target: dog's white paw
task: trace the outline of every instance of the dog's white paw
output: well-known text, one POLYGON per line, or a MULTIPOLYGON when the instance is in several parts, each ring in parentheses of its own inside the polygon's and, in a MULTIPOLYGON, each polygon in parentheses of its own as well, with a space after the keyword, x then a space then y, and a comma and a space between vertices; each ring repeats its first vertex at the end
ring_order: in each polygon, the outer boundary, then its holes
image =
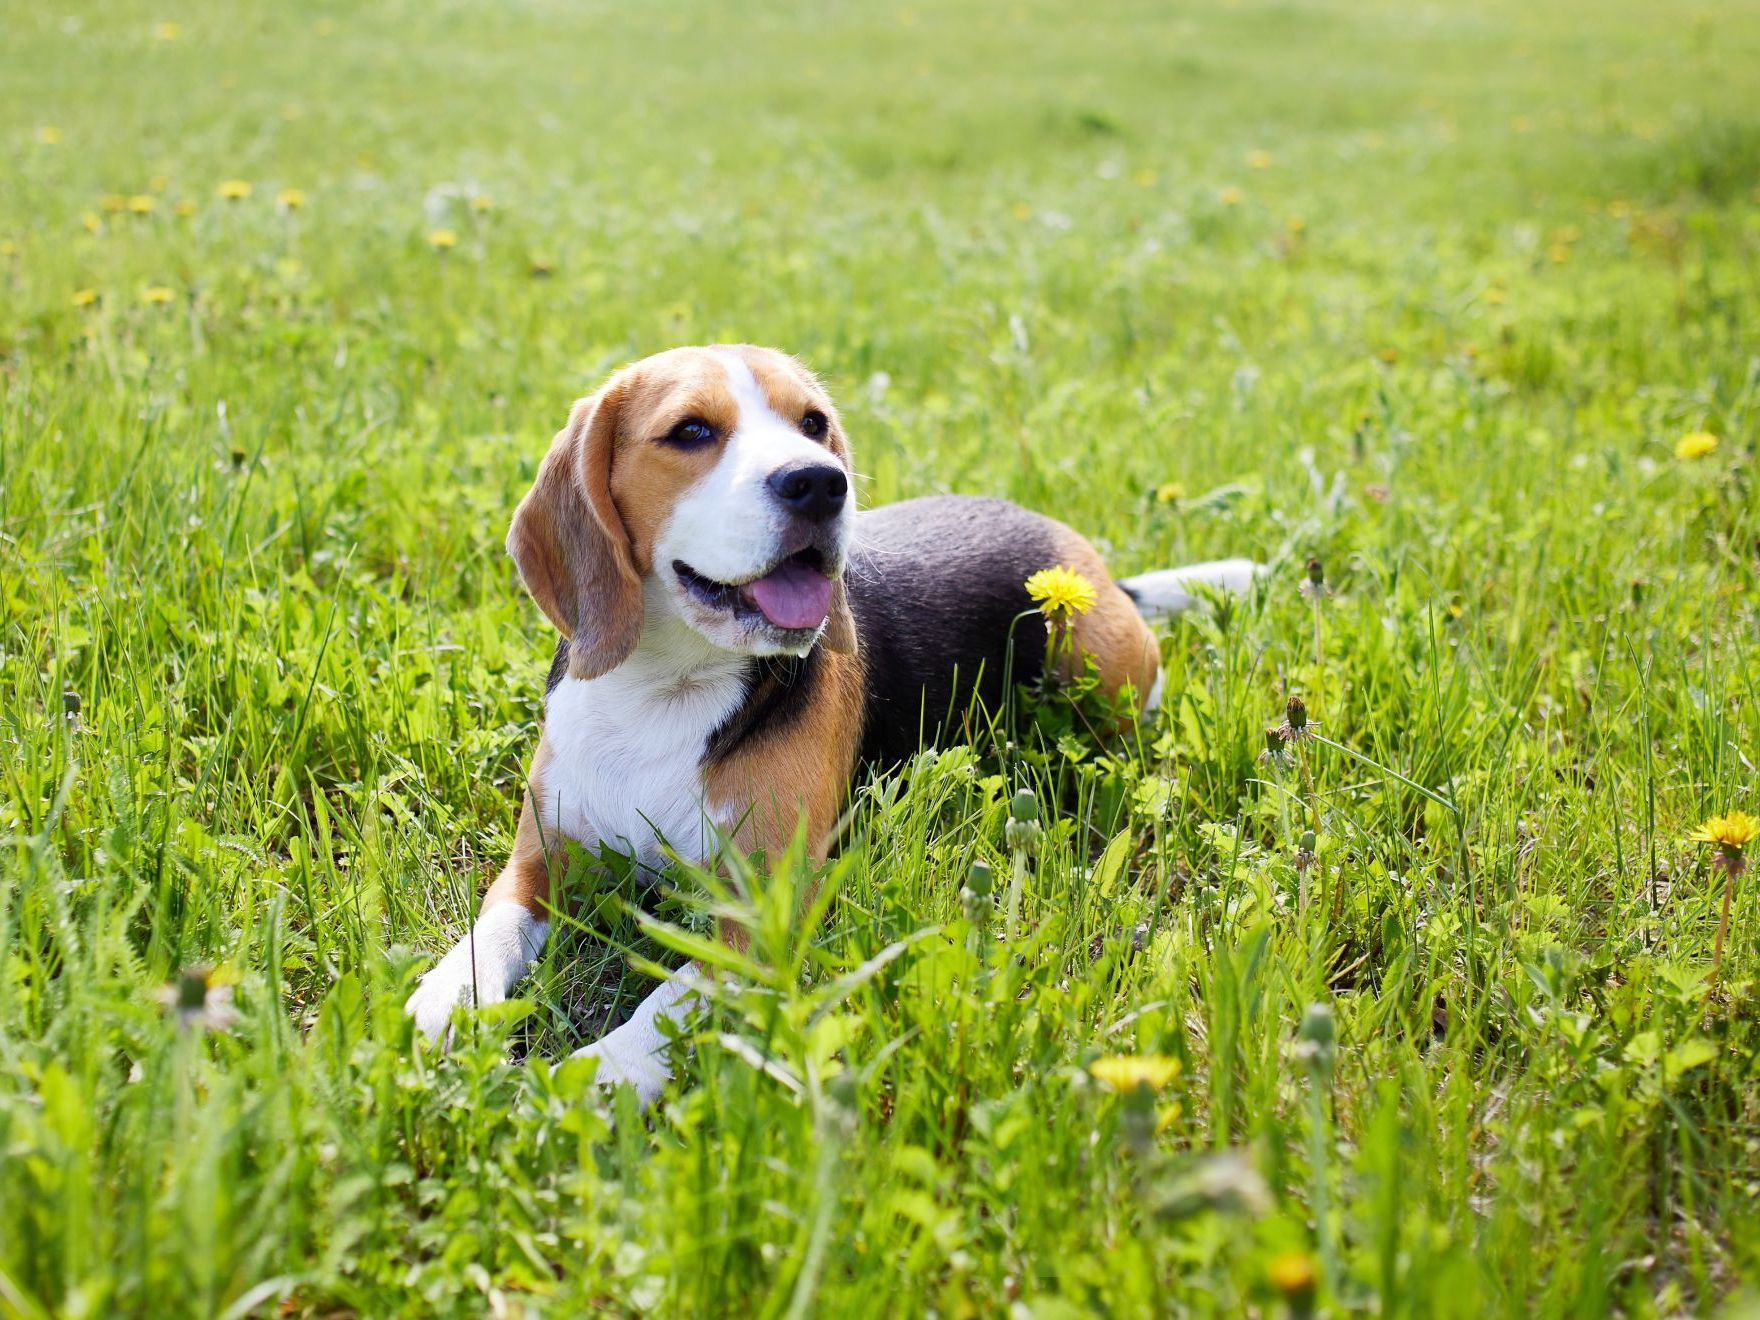
POLYGON ((641 1104, 646 1107, 658 1100, 670 1078, 663 1042, 657 1047, 649 1039, 630 1032, 625 1024, 599 1040, 575 1052, 574 1057, 596 1058, 599 1062, 595 1081, 607 1087, 625 1083, 633 1087, 641 1104))
POLYGON ((576 1051, 574 1057, 590 1057, 600 1060, 596 1080, 603 1085, 631 1084, 643 1106, 652 1105, 660 1096, 671 1074, 665 1056, 670 1034, 675 1034, 698 1004, 703 977, 694 964, 687 964, 653 991, 637 1008, 629 1020, 597 1041, 576 1051))
POLYGON ((537 919, 520 903, 506 902, 493 905, 481 914, 472 931, 423 976, 403 1008, 428 1038, 440 1038, 449 1028, 453 1009, 459 1005, 480 1006, 503 1001, 542 949, 549 923, 537 919))

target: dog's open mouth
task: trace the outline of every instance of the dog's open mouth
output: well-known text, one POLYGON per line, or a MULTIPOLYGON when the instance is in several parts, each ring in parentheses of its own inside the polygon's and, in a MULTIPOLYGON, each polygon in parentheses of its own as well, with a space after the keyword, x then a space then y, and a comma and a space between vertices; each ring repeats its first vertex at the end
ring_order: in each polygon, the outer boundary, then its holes
POLYGON ((715 609, 727 611, 750 622, 761 618, 776 628, 793 631, 815 629, 825 623, 830 607, 832 583, 825 570, 824 557, 817 548, 807 548, 786 557, 760 577, 738 584, 721 583, 704 576, 680 560, 673 561, 673 569, 688 593, 701 603, 715 609))

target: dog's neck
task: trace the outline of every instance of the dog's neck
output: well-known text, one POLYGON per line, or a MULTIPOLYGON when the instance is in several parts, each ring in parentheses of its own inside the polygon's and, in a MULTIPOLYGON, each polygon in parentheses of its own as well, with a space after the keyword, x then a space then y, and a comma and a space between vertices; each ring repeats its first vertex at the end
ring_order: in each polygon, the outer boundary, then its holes
POLYGON ((669 693, 681 696, 746 675, 752 667, 752 658, 716 646, 695 630, 681 617, 652 578, 646 585, 643 623, 636 649, 607 679, 615 675, 628 690, 652 693, 654 698, 664 700, 669 693))

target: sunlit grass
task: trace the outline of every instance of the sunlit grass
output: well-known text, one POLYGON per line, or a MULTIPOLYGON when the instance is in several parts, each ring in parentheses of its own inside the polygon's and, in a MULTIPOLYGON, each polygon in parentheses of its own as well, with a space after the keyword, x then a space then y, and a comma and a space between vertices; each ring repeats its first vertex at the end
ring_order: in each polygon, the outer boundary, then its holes
POLYGON ((1756 1273, 1759 916, 1751 880, 1694 831, 1757 809, 1756 229, 1760 24, 1738 7, 1303 5, 704 6, 17 10, 0 54, 0 957, 0 1310, 11 1314, 640 1312, 917 1313, 1375 1310, 1416 1315, 1709 1311, 1756 1273), (867 504, 947 489, 1010 496, 1094 535, 1120 572, 1243 553, 1274 565, 1259 594, 1167 629, 1167 706, 1139 735, 1101 743, 1061 699, 1039 702, 1032 734, 940 751, 864 790, 811 924, 799 858, 693 878, 640 922, 629 875, 576 858, 567 927, 523 992, 444 1059, 416 1046, 399 1008, 415 974, 460 934, 509 844, 552 641, 501 552, 507 518, 571 401, 622 361, 677 343, 738 338, 798 351, 832 384, 853 435, 867 504), (735 970, 655 1115, 601 1099, 567 1051, 615 1022, 649 983, 641 969, 689 952, 735 970), (744 911, 756 938, 744 956, 702 943, 710 905, 744 911))

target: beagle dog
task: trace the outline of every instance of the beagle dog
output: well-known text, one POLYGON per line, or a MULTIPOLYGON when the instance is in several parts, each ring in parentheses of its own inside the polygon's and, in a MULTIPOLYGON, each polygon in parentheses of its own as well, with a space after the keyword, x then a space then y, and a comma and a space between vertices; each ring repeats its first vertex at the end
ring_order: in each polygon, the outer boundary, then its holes
MULTIPOLYGON (((546 688, 544 720, 511 857, 486 894, 473 929, 422 978, 405 1009, 430 1038, 447 1031, 455 1005, 501 1001, 539 955, 549 928, 556 840, 613 846, 658 869, 665 851, 708 862, 725 839, 748 851, 785 846, 802 826, 822 859, 859 766, 892 766, 929 744, 976 701, 997 710, 1010 682, 1033 682, 1047 659, 1046 625, 1023 585, 1034 571, 1061 565, 1087 578, 1097 595, 1053 654, 1092 656, 1106 690, 1130 687, 1145 710, 1160 699, 1159 646, 1144 617, 1186 608, 1198 584, 1240 590, 1256 567, 1238 559, 1112 581, 1096 549, 1070 528, 997 499, 937 496, 856 512, 850 445, 830 396, 803 364, 775 350, 742 345, 680 348, 634 363, 574 407, 513 518, 506 545, 532 597, 561 634, 546 688)), ((581 1052, 599 1057, 601 1081, 628 1081, 650 1102, 667 1082, 663 1025, 685 1013, 703 974, 690 966, 654 990, 627 1022, 581 1052)))

